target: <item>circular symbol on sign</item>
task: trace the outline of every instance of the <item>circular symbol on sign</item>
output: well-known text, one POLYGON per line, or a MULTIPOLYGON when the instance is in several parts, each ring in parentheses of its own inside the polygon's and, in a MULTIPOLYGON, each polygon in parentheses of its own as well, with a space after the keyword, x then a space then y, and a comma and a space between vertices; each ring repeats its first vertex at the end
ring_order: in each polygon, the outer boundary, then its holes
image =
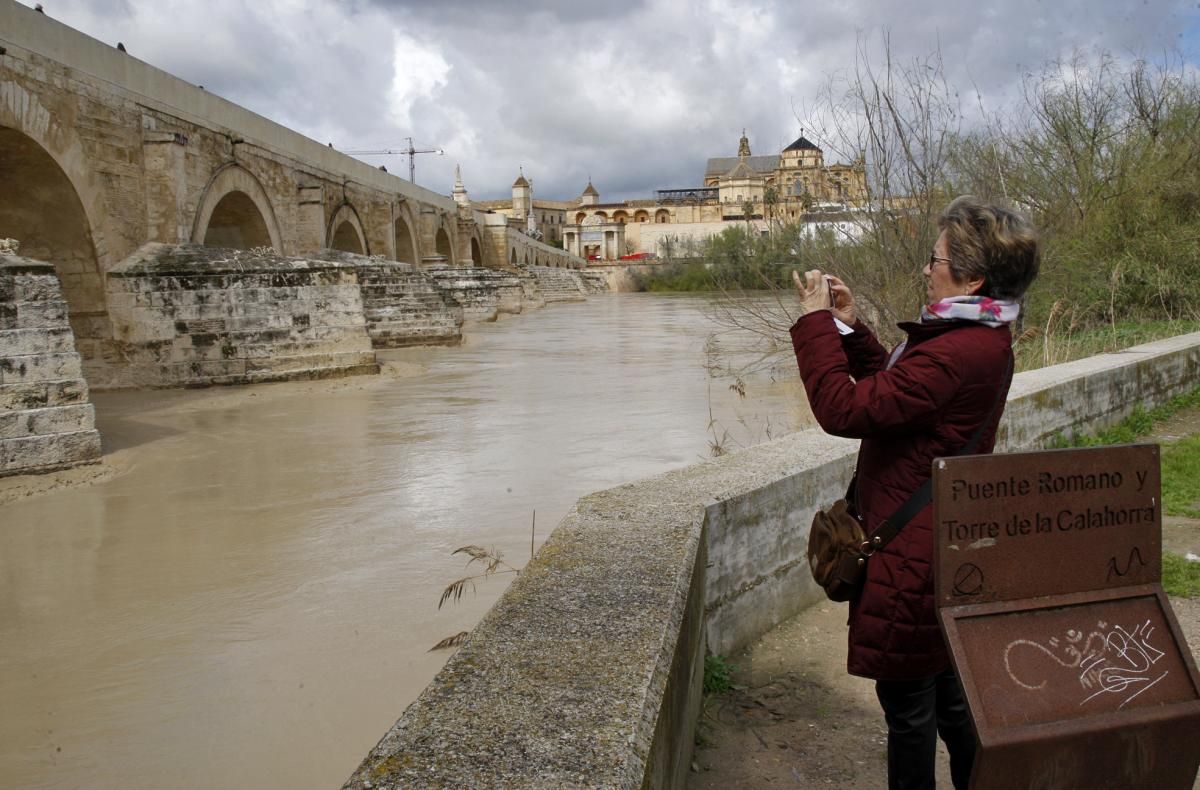
POLYGON ((976 565, 972 563, 964 563, 958 567, 955 573, 953 585, 953 594, 957 596, 972 596, 980 594, 983 589, 984 576, 982 570, 976 565))

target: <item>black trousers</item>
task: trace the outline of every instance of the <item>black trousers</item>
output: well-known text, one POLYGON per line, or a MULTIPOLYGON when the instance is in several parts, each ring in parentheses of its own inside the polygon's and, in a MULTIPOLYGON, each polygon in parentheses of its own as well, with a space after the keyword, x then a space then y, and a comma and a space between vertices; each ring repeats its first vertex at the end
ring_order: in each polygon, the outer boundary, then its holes
POLYGON ((967 790, 976 748, 975 737, 967 706, 955 673, 950 669, 936 676, 912 681, 876 681, 876 693, 883 710, 888 727, 888 790, 932 790, 935 786, 935 758, 938 736, 946 743, 950 758, 952 780, 955 790, 967 790))

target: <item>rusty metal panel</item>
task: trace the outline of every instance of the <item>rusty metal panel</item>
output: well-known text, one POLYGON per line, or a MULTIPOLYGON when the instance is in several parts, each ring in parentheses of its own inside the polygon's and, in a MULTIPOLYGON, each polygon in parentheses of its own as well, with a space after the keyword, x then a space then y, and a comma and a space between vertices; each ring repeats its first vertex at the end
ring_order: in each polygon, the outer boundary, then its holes
POLYGON ((972 772, 971 790, 1023 790, 1036 788, 1040 790, 1192 790, 1197 770, 1196 744, 1200 736, 1200 714, 1194 711, 1189 718, 1180 718, 1175 710, 1168 716, 1150 716, 1108 722, 1107 728, 1090 731, 1068 731, 1048 728, 1046 733, 1032 734, 1029 740, 979 749, 972 772))
POLYGON ((1021 599, 1158 582, 1161 574, 1161 510, 1158 447, 1152 444, 937 459, 933 470, 937 597, 939 606, 1021 599))
POLYGON ((1007 790, 1011 788, 1192 788, 1200 765, 1200 676, 1167 600, 1157 584, 1018 601, 941 608, 939 614, 975 725, 979 747, 972 775, 971 790, 1007 790))
POLYGON ((1200 674, 1161 586, 1161 510, 1158 447, 1144 445, 940 459, 934 465, 935 588, 941 623, 970 708, 980 746, 972 774, 972 790, 1006 790, 1010 788, 1192 788, 1200 763, 1200 674))
POLYGON ((1004 729, 1200 700, 1200 686, 1194 677, 1190 651, 1168 617, 1166 603, 1150 586, 1144 594, 1129 596, 1124 589, 1105 594, 1050 599, 1041 607, 1010 611, 1011 604, 966 607, 953 610, 953 626, 947 629, 957 657, 970 667, 968 680, 979 733, 990 736, 1004 729))

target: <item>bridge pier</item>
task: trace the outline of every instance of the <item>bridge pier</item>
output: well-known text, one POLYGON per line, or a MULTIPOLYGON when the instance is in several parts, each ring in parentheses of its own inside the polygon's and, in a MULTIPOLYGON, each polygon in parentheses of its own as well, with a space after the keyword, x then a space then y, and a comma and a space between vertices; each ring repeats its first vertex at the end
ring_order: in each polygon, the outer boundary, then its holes
POLYGON ((47 471, 98 461, 101 451, 100 437, 94 426, 94 412, 67 316, 67 307, 53 264, 18 256, 11 239, 0 252, 0 476, 47 471))

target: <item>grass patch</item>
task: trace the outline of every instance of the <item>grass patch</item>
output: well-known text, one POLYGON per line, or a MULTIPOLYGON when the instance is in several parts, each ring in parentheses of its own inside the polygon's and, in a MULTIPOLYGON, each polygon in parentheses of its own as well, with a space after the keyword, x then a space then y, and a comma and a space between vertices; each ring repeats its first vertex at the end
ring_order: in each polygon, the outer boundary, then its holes
POLYGON ((1200 562, 1190 561, 1179 555, 1164 551, 1162 558, 1162 585, 1166 593, 1171 596, 1192 598, 1200 597, 1200 562))
MULTIPOLYGON (((1148 411, 1138 406, 1123 420, 1117 424, 1096 434, 1087 435, 1083 434, 1068 437, 1058 433, 1047 446, 1053 449, 1100 446, 1131 443, 1150 432, 1158 424, 1165 421, 1181 410, 1200 407, 1200 387, 1190 393, 1174 397, 1165 404, 1148 411)), ((1166 484, 1166 461, 1164 456, 1164 489, 1166 484)))
POLYGON ((1169 515, 1193 518, 1200 518, 1200 435, 1192 435, 1164 448, 1162 454, 1162 492, 1164 512, 1169 515))
POLYGON ((1029 370, 1121 350, 1148 342, 1200 331, 1200 321, 1128 321, 1106 326, 1083 329, 1055 328, 1048 333, 1039 328, 1016 345, 1016 370, 1029 370))
POLYGON ((708 654, 705 658, 704 668, 703 691, 707 694, 720 694, 731 690, 733 686, 732 679, 732 672, 733 668, 724 657, 708 654))

